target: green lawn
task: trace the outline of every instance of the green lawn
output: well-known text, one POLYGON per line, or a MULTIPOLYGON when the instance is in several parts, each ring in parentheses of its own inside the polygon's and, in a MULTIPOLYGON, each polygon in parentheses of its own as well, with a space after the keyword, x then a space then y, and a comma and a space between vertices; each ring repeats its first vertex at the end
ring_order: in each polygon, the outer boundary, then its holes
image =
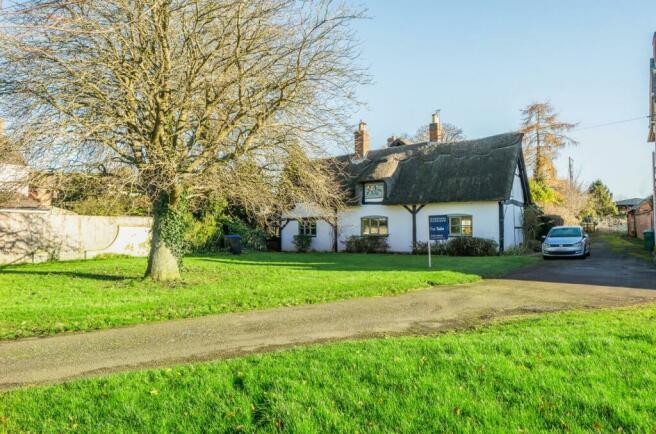
POLYGON ((321 302, 359 297, 401 293, 434 285, 467 283, 486 277, 498 276, 535 261, 534 257, 435 258, 433 270, 427 270, 425 257, 404 255, 311 254, 251 253, 237 257, 224 255, 186 258, 182 281, 171 284, 158 284, 142 277, 147 262, 142 258, 115 258, 15 266, 0 268, 0 339, 45 335, 68 331, 99 329, 143 322, 321 302))
POLYGON ((550 314, 493 325, 466 332, 453 332, 432 337, 410 337, 332 344, 225 361, 130 373, 0 394, 0 430, 44 432, 228 432, 403 432, 656 432, 656 304, 639 308, 550 314))

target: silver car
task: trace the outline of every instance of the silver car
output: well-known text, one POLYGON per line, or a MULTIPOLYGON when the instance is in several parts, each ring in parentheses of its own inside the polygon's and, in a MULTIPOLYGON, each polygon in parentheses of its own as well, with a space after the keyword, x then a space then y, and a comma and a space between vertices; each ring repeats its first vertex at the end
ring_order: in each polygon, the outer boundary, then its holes
POLYGON ((583 228, 579 226, 556 226, 551 229, 545 238, 543 236, 542 254, 545 259, 556 257, 575 257, 584 258, 590 255, 591 249, 591 244, 589 235, 585 232, 583 228))

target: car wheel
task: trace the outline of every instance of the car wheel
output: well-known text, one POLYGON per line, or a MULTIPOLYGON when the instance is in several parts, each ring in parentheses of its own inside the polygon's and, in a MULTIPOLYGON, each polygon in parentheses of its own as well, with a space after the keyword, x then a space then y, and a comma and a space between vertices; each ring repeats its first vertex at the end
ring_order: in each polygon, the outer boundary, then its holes
POLYGON ((543 255, 543 260, 550 260, 551 258, 551 257, 543 255))

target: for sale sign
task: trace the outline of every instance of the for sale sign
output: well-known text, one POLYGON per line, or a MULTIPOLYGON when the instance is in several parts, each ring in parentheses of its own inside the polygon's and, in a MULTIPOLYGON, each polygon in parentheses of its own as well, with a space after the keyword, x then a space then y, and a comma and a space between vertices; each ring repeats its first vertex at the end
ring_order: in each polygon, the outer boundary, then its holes
POLYGON ((435 216, 429 216, 429 239, 432 241, 436 241, 447 240, 449 236, 449 221, 448 216, 444 215, 439 215, 435 216))

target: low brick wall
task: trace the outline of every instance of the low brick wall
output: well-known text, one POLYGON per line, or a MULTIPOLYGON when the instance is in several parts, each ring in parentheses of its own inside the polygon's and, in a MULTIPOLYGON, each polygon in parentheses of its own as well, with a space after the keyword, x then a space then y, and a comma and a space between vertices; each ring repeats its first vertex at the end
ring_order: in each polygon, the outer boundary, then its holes
POLYGON ((0 264, 34 262, 53 260, 87 259, 104 253, 124 254, 135 256, 148 256, 151 218, 122 216, 115 217, 101 216, 89 216, 58 213, 52 210, 45 211, 37 210, 5 210, 0 210, 0 264))

